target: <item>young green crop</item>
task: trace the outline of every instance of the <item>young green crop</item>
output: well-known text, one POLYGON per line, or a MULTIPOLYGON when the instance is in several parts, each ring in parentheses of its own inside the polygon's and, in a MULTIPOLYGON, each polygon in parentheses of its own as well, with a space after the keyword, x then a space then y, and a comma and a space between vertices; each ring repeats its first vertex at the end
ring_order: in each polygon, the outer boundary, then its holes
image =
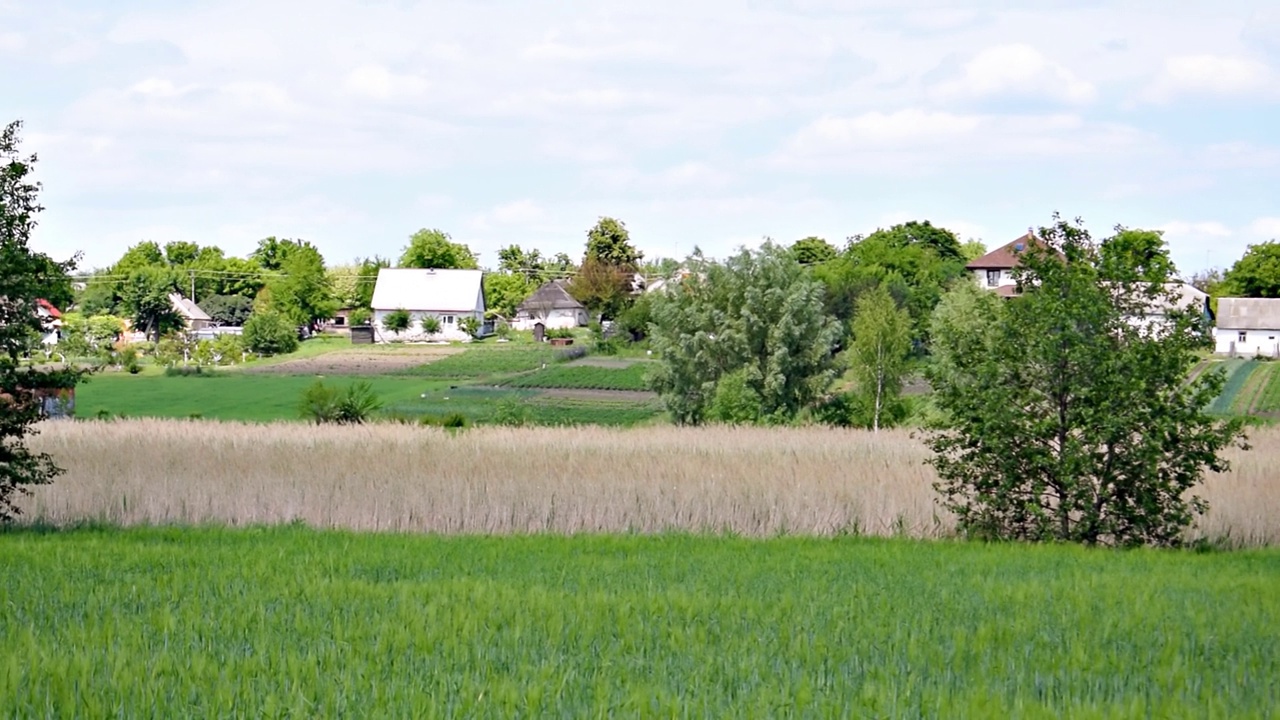
POLYGON ((556 352, 551 347, 543 346, 489 346, 470 349, 403 372, 403 374, 426 377, 468 379, 530 371, 556 362, 556 352))
POLYGON ((5 716, 480 717, 1266 717, 1280 704, 1280 553, 1273 550, 1218 554, 1087 551, 1080 548, 786 538, 761 541, 688 536, 451 538, 353 534, 280 528, 233 531, 209 529, 84 530, 60 533, 13 531, 0 536, 0 706, 5 716))
POLYGON ((633 391, 643 391, 647 389, 646 380, 647 364, 638 363, 625 367, 603 367, 587 365, 559 365, 526 375, 519 376, 508 383, 510 387, 531 388, 595 389, 604 390, 633 391))

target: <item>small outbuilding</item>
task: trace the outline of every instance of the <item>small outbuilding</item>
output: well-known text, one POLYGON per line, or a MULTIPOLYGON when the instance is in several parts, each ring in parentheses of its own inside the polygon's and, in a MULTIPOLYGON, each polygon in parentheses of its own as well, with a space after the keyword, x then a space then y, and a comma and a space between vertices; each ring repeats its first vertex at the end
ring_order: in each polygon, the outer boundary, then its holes
POLYGON ((542 285, 523 302, 518 306, 516 315, 511 324, 517 330, 533 330, 540 325, 542 329, 573 328, 588 325, 588 314, 584 305, 572 297, 567 289, 567 280, 552 280, 542 285))
POLYGON ((1219 298, 1217 302, 1215 337, 1216 352, 1223 355, 1249 357, 1262 356, 1280 359, 1280 298, 1219 298))

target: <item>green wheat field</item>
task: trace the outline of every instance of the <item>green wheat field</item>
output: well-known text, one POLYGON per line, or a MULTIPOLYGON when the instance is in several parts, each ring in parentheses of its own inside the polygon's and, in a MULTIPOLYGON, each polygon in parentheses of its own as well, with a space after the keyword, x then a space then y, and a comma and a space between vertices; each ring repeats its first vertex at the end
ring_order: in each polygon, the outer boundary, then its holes
POLYGON ((862 538, 743 538, 675 535, 454 537, 352 533, 285 527, 239 529, 90 528, 52 532, 26 528, 0 534, 0 717, 690 717, 1066 717, 1243 718, 1275 716, 1280 692, 1280 551, 1193 552, 1119 551, 862 538))

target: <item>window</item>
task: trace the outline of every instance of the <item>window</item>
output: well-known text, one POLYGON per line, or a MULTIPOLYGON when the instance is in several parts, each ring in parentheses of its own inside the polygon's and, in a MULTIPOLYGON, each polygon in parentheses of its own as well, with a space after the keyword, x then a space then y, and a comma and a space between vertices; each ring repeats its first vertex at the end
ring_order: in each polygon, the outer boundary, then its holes
POLYGON ((1001 272, 1000 270, 986 270, 986 281, 988 287, 995 287, 999 284, 1001 272))
POLYGON ((334 326, 345 326, 345 318, 341 316, 337 316, 339 317, 334 318, 334 326))
POLYGON ((1242 343, 1247 341, 1247 331, 1240 331, 1238 334, 1238 342, 1242 343))
POLYGON ((446 315, 441 318, 444 325, 450 325, 454 324, 455 320, 454 316, 450 315, 446 315))

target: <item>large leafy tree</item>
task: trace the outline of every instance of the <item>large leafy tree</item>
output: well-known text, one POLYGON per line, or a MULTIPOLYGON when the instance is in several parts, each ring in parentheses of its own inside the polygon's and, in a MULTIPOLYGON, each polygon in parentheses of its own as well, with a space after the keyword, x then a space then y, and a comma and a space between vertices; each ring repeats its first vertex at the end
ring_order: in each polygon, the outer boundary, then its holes
POLYGON ((1161 282, 1176 278, 1177 270, 1170 256, 1169 251, 1160 231, 1133 229, 1116 226, 1114 235, 1103 241, 1099 248, 1099 272, 1107 280, 1161 282))
POLYGON ((1259 298, 1280 298, 1280 243, 1273 240, 1267 242, 1250 245, 1245 253, 1226 273, 1219 289, 1223 296, 1233 296, 1259 298))
POLYGON ((177 279, 172 271, 163 267, 145 267, 131 272, 122 289, 121 306, 135 329, 142 331, 152 342, 158 342, 162 336, 181 329, 185 322, 174 305, 169 295, 177 290, 177 279))
POLYGON ((691 275, 653 300, 651 342, 660 359, 650 379, 676 422, 696 425, 704 421, 717 395, 717 387, 723 377, 741 370, 741 377, 728 380, 719 392, 724 407, 726 394, 733 396, 734 415, 742 415, 741 398, 759 398, 760 409, 752 416, 767 422, 788 422, 826 390, 835 375, 834 346, 841 333, 837 322, 823 311, 822 285, 812 279, 785 248, 768 241, 755 251, 744 249, 723 262, 710 262, 699 253, 689 259, 691 275))
POLYGON ((1056 218, 1053 226, 1041 229, 1042 244, 1030 248, 1016 273, 1025 293, 1013 299, 988 323, 975 323, 963 341, 967 352, 952 355, 943 370, 932 368, 929 376, 943 420, 929 439, 944 505, 957 514, 962 530, 981 537, 1120 545, 1176 545, 1205 503, 1192 493, 1206 470, 1222 471, 1228 466, 1220 453, 1240 439, 1241 421, 1218 419, 1204 410, 1223 387, 1223 374, 1209 371, 1188 382, 1188 375, 1208 337, 1199 313, 1172 311, 1167 325, 1150 328, 1130 321, 1154 300, 1174 300, 1159 283, 1167 278, 1141 272, 1116 272, 1083 227, 1056 218))
POLYGON ((629 232, 622 221, 611 217, 601 217, 597 223, 589 230, 584 261, 595 261, 603 265, 629 268, 633 273, 644 256, 631 242, 629 232))
POLYGON ((884 285, 912 317, 912 340, 927 342, 929 316, 947 288, 964 274, 965 252, 954 233, 925 222, 915 221, 876 231, 867 237, 853 237, 839 257, 815 267, 815 276, 826 285, 827 310, 843 323, 851 322, 859 295, 884 285))
POLYGON ((404 248, 398 266, 405 268, 465 269, 477 269, 478 265, 475 255, 467 245, 453 242, 448 234, 438 229, 422 229, 411 235, 409 245, 404 248))
POLYGON ((525 275, 512 272, 484 273, 483 284, 486 306, 490 313, 506 318, 511 318, 516 314, 518 306, 538 287, 536 283, 528 279, 525 275))
POLYGON ((567 290, 573 297, 584 305, 592 314, 604 319, 615 319, 630 306, 635 282, 635 274, 629 266, 610 264, 596 258, 587 258, 569 283, 567 290))
POLYGON ((270 291, 271 306, 292 321, 295 326, 307 326, 314 329, 318 321, 332 316, 337 309, 323 257, 315 247, 307 242, 285 241, 277 251, 278 271, 266 284, 270 291))
POLYGON ((23 157, 20 151, 20 123, 14 122, 0 131, 0 522, 9 522, 20 513, 15 500, 27 491, 27 486, 49 482, 61 472, 47 454, 33 452, 24 444, 40 417, 40 401, 37 393, 48 389, 73 387, 81 375, 76 371, 22 367, 21 358, 31 335, 47 331, 37 311, 38 301, 66 293, 69 286, 67 273, 74 268, 76 258, 61 263, 30 249, 29 239, 42 209, 38 202, 39 184, 28 179, 37 159, 35 155, 23 157))
POLYGON ((790 247, 798 263, 804 265, 815 265, 835 259, 838 254, 837 249, 823 238, 812 236, 801 239, 790 247))
POLYGON ((859 298, 853 326, 853 344, 851 350, 854 370, 859 383, 859 391, 865 401, 873 430, 878 431, 889 406, 898 401, 911 347, 910 336, 910 318, 906 311, 899 308, 893 297, 885 287, 879 287, 859 298))

